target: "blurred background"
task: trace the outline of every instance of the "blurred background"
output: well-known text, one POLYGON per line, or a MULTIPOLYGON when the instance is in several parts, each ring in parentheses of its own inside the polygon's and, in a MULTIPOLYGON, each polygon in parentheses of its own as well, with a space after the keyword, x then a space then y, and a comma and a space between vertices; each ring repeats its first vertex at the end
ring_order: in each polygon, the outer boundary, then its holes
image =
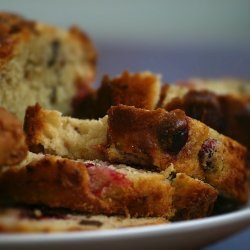
POLYGON ((194 76, 209 77, 232 76, 250 79, 250 0, 219 0, 215 1, 193 0, 186 1, 180 0, 158 0, 154 1, 146 0, 102 0, 45 0, 41 1, 25 0, 1 0, 0 9, 14 11, 22 14, 30 18, 38 19, 64 27, 76 24, 86 31, 94 41, 99 52, 99 63, 97 84, 104 73, 117 74, 126 69, 133 71, 148 70, 162 74, 164 81, 170 82, 188 78, 194 76))
MULTIPOLYGON (((217 77, 228 76, 244 78, 250 78, 250 0, 191 0, 187 1, 181 0, 92 0, 44 0, 40 1, 28 0, 0 0, 0 9, 19 13, 29 18, 36 19, 64 27, 76 24, 88 32, 95 44, 99 53, 98 75, 96 85, 100 82, 101 76, 105 73, 112 75, 118 74, 125 69, 132 71, 149 70, 162 74, 164 81, 171 82, 196 76, 203 77, 217 77)), ((250 230, 247 230, 237 236, 218 244, 206 248, 206 250, 233 249, 247 249, 250 244, 250 230)))

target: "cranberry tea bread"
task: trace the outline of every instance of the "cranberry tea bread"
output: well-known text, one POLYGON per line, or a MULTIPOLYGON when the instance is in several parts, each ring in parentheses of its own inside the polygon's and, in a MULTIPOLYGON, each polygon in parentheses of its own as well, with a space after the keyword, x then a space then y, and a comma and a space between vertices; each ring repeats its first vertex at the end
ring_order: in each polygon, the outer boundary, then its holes
POLYGON ((60 112, 53 110, 47 110, 40 107, 42 106, 38 105, 28 107, 26 112, 24 124, 24 129, 26 133, 26 140, 30 150, 36 153, 47 153, 61 156, 73 159, 83 159, 92 160, 99 159, 104 160, 105 158, 103 151, 102 145, 106 144, 107 138, 107 131, 108 127, 107 116, 96 120, 82 120, 65 116, 63 116, 60 112))
POLYGON ((163 108, 170 111, 178 108, 184 110, 188 116, 199 120, 223 134, 233 138, 249 148, 250 148, 250 134, 249 130, 250 122, 249 106, 250 102, 250 86, 249 81, 234 79, 193 79, 169 85, 168 84, 162 85, 160 76, 150 72, 144 72, 130 73, 126 71, 120 75, 112 78, 107 76, 103 78, 100 88, 94 92, 82 99, 74 115, 81 118, 96 118, 103 117, 111 106, 121 104, 133 106, 150 110, 158 108, 163 108))
POLYGON ((73 213, 69 211, 61 209, 53 209, 42 207, 9 207, 9 208, 0 208, 0 233, 40 233, 63 232, 83 231, 112 229, 130 227, 165 224, 169 222, 164 218, 159 217, 137 218, 131 218, 119 216, 90 215, 87 214, 73 213))
POLYGON ((246 81, 234 79, 212 79, 208 80, 202 79, 193 79, 185 82, 180 82, 175 85, 171 85, 167 86, 162 89, 162 102, 157 105, 169 111, 178 108, 184 110, 188 116, 199 120, 223 134, 224 134, 238 141, 250 149, 250 132, 249 128, 250 124, 250 114, 249 110, 250 100, 250 84, 246 81))
POLYGON ((219 190, 220 194, 239 203, 245 203, 248 198, 248 191, 246 177, 246 149, 234 140, 220 134, 204 124, 185 115, 184 111, 178 110, 168 112, 162 109, 152 110, 139 109, 131 106, 120 105, 110 108, 107 116, 98 120, 83 120, 64 117, 58 112, 45 110, 37 105, 27 109, 24 126, 27 137, 27 141, 30 151, 54 154, 75 159, 102 159, 117 163, 122 163, 130 165, 135 165, 141 168, 154 170, 163 171, 173 164, 178 173, 185 173, 189 176, 203 180, 219 190))
POLYGON ((28 151, 28 148, 25 141, 25 136, 21 124, 15 116, 7 111, 3 108, 0 107, 0 168, 4 165, 12 165, 17 164, 23 160, 26 156, 28 151))
POLYGON ((0 63, 0 106, 4 107, 15 114, 19 119, 23 119, 26 107, 37 102, 47 108, 51 108, 59 110, 66 114, 72 113, 72 103, 79 98, 79 96, 83 97, 89 89, 89 85, 95 76, 96 60, 96 54, 95 49, 92 43, 85 33, 80 31, 77 27, 72 27, 68 31, 55 27, 50 26, 39 22, 27 20, 18 15, 0 12, 0 63))
POLYGON ((123 165, 113 165, 107 162, 99 161, 76 161, 50 155, 34 154, 30 153, 27 158, 20 164, 15 167, 7 167, 2 170, 0 176, 0 197, 1 203, 6 204, 43 205, 53 208, 66 208, 75 211, 86 212, 91 214, 122 215, 137 217, 163 217, 168 219, 181 220, 203 217, 209 215, 213 208, 214 203, 217 197, 217 191, 210 185, 181 173, 176 173, 173 167, 167 172, 161 174, 136 169, 123 165))

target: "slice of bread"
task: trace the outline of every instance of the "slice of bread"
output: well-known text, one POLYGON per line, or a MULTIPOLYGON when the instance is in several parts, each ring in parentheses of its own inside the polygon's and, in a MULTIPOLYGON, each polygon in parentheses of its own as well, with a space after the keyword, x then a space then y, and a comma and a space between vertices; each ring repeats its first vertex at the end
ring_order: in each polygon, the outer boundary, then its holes
POLYGON ((154 111, 150 111, 122 105, 111 107, 108 113, 108 117, 105 117, 100 120, 86 120, 74 119, 67 117, 62 117, 59 112, 45 110, 38 106, 31 107, 27 110, 25 122, 25 131, 27 135, 27 142, 31 151, 49 153, 77 159, 92 159, 96 158, 105 159, 115 163, 122 163, 130 165, 136 165, 142 168, 155 168, 159 171, 167 169, 173 163, 178 173, 185 173, 190 176, 201 179, 210 184, 219 190, 220 194, 241 203, 245 203, 248 198, 248 191, 246 179, 246 149, 235 141, 218 133, 204 124, 187 116, 180 110, 170 112, 160 109, 154 111), (84 131, 81 127, 85 127, 84 131))
POLYGON ((26 156, 28 151, 28 148, 25 141, 25 136, 21 124, 16 117, 7 111, 3 108, 0 107, 0 168, 5 165, 12 165, 17 164, 23 160, 26 156))
POLYGON ((108 162, 96 161, 76 161, 50 155, 34 154, 30 153, 27 159, 21 164, 11 168, 7 167, 2 170, 0 177, 0 197, 1 203, 8 204, 43 205, 54 208, 67 208, 74 211, 87 212, 92 214, 123 215, 138 217, 163 217, 176 220, 198 218, 206 216, 211 212, 215 201, 217 197, 217 192, 214 188, 207 184, 183 174, 175 174, 173 167, 170 171, 161 174, 147 171, 139 170, 123 165, 112 165, 108 162))
POLYGON ((250 93, 250 89, 249 80, 244 79, 230 78, 219 78, 215 79, 209 78, 208 79, 204 78, 194 78, 184 81, 177 81, 175 85, 187 87, 188 89, 203 90, 207 90, 215 93, 219 95, 231 95, 241 97, 246 94, 249 95, 250 93))
POLYGON ((145 167, 155 166, 161 170, 166 169, 172 162, 178 172, 183 172, 189 175, 203 180, 215 187, 222 195, 236 200, 241 203, 245 203, 248 198, 248 190, 246 178, 246 157, 247 153, 246 148, 230 138, 222 135, 204 124, 185 115, 184 111, 178 110, 168 112, 162 109, 151 111, 121 105, 111 108, 108 112, 108 142, 106 147, 107 157, 111 162, 120 162, 138 165, 145 167))
POLYGON ((81 32, 77 27, 72 27, 68 31, 55 27, 50 26, 39 22, 27 20, 17 15, 8 13, 0 12, 0 32, 1 36, 0 43, 0 86, 1 90, 0 95, 0 105, 12 112, 21 120, 23 119, 26 107, 29 105, 33 105, 37 102, 45 107, 50 108, 57 109, 66 114, 72 113, 72 109, 71 105, 74 98, 79 98, 79 94, 84 95, 88 92, 89 86, 95 75, 96 59, 96 54, 95 49, 92 43, 85 33, 81 32))
POLYGON ((170 111, 178 108, 184 110, 188 116, 199 120, 223 134, 233 138, 250 149, 250 134, 249 130, 250 122, 249 106, 250 102, 250 81, 230 78, 212 79, 204 79, 196 78, 185 81, 181 81, 170 85, 166 84, 161 87, 161 77, 150 72, 144 72, 130 73, 126 71, 119 76, 112 78, 105 76, 102 81, 101 86, 96 92, 93 91, 82 99, 74 115, 80 118, 96 118, 103 117, 111 106, 121 104, 152 110, 158 108, 163 108, 170 111))
POLYGON ((113 229, 129 227, 134 227, 163 224, 170 223, 164 218, 159 217, 141 218, 133 218, 118 216, 91 215, 85 214, 74 213, 60 209, 53 209, 37 207, 14 207, 12 208, 4 208, 0 209, 0 233, 41 233, 62 232, 85 231, 113 229))
POLYGON ((164 97, 159 106, 169 111, 178 108, 184 110, 188 116, 199 120, 223 134, 233 138, 249 148, 250 148, 250 133, 249 129, 250 123, 250 115, 249 111, 250 99, 250 86, 249 82, 235 79, 212 79, 208 80, 202 79, 193 79, 191 80, 177 83, 177 85, 170 85, 162 90, 162 94, 164 97))
POLYGON ((62 113, 54 110, 47 110, 38 105, 27 107, 24 124, 24 128, 26 135, 27 144, 32 152, 39 153, 39 152, 52 154, 74 159, 85 159, 89 160, 100 159, 105 159, 105 155, 103 153, 103 149, 99 146, 106 144, 107 140, 107 116, 98 120, 83 120, 62 116, 62 113))
POLYGON ((152 73, 148 71, 135 73, 129 73, 128 71, 124 71, 121 75, 111 78, 107 74, 103 77, 100 88, 96 92, 92 92, 88 97, 83 98, 81 103, 75 111, 75 116, 78 117, 97 118, 102 117, 106 115, 107 111, 112 105, 116 105, 121 104, 135 106, 139 108, 143 108, 151 110, 155 108, 159 100, 160 95, 161 81, 161 76, 152 73))

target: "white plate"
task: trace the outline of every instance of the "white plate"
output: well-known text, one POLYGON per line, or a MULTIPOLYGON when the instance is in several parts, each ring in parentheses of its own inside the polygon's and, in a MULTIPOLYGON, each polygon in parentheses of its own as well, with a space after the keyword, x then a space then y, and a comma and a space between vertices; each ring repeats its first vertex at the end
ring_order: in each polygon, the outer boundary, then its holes
POLYGON ((27 250, 30 249, 34 250, 43 249, 58 249, 62 250, 67 249, 84 249, 88 250, 95 249, 132 249, 178 249, 183 248, 187 249, 192 248, 197 248, 216 241, 239 231, 249 226, 250 226, 250 202, 246 207, 238 211, 208 218, 184 222, 178 222, 170 224, 162 225, 141 227, 121 229, 100 231, 68 233, 40 234, 13 235, 9 234, 0 236, 0 249, 16 249, 14 250, 23 249, 27 250))

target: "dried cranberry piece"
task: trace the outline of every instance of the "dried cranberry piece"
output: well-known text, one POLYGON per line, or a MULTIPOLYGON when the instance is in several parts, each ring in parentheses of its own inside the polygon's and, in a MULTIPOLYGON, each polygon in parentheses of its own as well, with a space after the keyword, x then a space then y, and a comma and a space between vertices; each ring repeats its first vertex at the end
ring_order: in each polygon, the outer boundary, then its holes
POLYGON ((130 187, 131 183, 125 174, 119 172, 114 169, 108 167, 101 164, 97 164, 87 163, 86 165, 87 169, 90 179, 90 188, 93 194, 97 196, 101 196, 103 191, 110 187, 116 188, 116 187, 125 189, 129 187, 130 187))
POLYGON ((176 110, 167 114, 163 119, 158 127, 157 135, 160 146, 162 150, 166 153, 171 153, 176 154, 180 152, 180 151, 186 143, 188 139, 188 123, 186 119, 184 111, 176 110))
POLYGON ((215 163, 214 165, 213 158, 215 151, 216 153, 217 144, 218 146, 218 141, 214 139, 208 139, 202 144, 201 149, 198 154, 200 166, 202 167, 204 171, 212 171, 215 167, 215 163))

